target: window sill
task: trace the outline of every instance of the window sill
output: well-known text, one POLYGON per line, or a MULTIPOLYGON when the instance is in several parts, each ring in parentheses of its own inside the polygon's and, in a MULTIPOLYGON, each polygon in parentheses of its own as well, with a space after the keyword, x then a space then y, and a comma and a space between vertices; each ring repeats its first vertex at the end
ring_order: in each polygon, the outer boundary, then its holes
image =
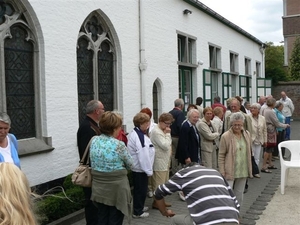
POLYGON ((44 140, 39 139, 35 138, 28 139, 18 140, 18 153, 20 157, 37 154, 54 150, 54 149, 51 145, 51 137, 45 137, 44 140))

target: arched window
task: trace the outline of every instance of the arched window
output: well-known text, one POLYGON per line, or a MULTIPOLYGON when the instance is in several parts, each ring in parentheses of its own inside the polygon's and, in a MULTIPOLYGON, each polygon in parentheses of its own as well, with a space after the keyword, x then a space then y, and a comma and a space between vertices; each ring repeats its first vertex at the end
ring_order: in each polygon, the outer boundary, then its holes
POLYGON ((19 142, 19 147, 18 151, 19 155, 27 155, 37 152, 53 150, 51 143, 51 137, 44 137, 42 133, 42 125, 43 119, 41 102, 43 102, 42 96, 44 79, 42 78, 41 69, 41 48, 38 44, 42 42, 42 33, 37 18, 31 15, 32 9, 29 4, 21 1, 5 0, 7 1, 0 1, 0 112, 7 112, 10 117, 12 122, 10 132, 16 135, 19 142))
POLYGON ((34 49, 35 39, 24 15, 11 4, 7 3, 0 3, 0 38, 0 76, 1 84, 0 88, 1 94, 0 100, 1 106, 1 111, 7 112, 11 118, 12 121, 11 132, 15 134, 18 139, 22 139, 36 137, 35 105, 34 68, 34 49))
POLYGON ((84 110, 88 102, 93 99, 97 99, 102 102, 106 110, 113 110, 115 106, 114 101, 114 65, 115 61, 114 46, 109 29, 101 17, 98 12, 93 12, 86 19, 80 29, 77 46, 77 56, 78 102, 79 122, 81 123, 85 116, 85 112, 84 110))

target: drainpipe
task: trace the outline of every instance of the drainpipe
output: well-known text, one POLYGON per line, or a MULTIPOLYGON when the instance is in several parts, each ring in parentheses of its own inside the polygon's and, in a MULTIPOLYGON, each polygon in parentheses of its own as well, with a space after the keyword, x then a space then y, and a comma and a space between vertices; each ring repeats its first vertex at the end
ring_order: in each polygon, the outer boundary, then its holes
POLYGON ((265 44, 262 44, 259 50, 260 50, 260 51, 262 55, 262 77, 265 78, 265 48, 266 48, 265 44))
POLYGON ((147 63, 145 57, 145 52, 144 33, 144 6, 144 2, 143 0, 139 0, 139 52, 140 62, 139 62, 141 89, 141 108, 147 107, 146 106, 146 94, 145 71, 147 68, 147 63))

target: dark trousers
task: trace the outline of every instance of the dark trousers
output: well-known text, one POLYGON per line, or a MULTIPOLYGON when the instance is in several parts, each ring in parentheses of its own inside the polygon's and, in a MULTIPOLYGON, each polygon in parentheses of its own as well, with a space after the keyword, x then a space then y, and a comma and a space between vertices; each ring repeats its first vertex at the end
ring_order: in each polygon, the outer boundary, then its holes
MULTIPOLYGON (((281 142, 285 140, 285 132, 284 130, 282 131, 278 131, 277 134, 277 144, 275 148, 274 149, 274 153, 273 151, 272 156, 279 156, 278 144, 281 142)), ((284 157, 285 152, 285 148, 283 148, 282 150, 282 154, 284 157)))
POLYGON ((132 172, 133 178, 133 187, 134 185, 133 194, 133 201, 134 215, 139 215, 143 214, 143 210, 146 198, 148 183, 148 177, 146 173, 140 172, 132 172))
POLYGON ((99 223, 99 213, 98 209, 93 203, 90 199, 91 198, 91 194, 92 192, 90 187, 83 187, 83 189, 85 197, 85 213, 86 225, 98 225, 99 223))
MULTIPOLYGON (((285 130, 285 140, 290 140, 290 127, 287 127, 285 130)), ((290 126, 291 122, 291 117, 286 117, 285 120, 285 124, 289 124, 290 126)))
POLYGON ((97 225, 121 225, 123 224, 124 214, 114 206, 109 206, 102 203, 94 202, 94 203, 97 207, 99 210, 99 224, 97 225))

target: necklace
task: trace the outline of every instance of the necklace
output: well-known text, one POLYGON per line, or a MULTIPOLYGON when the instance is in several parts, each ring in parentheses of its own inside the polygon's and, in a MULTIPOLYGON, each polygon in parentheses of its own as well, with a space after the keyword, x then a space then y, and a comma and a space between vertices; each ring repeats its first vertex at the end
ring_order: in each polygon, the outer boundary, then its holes
POLYGON ((241 151, 243 147, 243 137, 242 139, 241 135, 237 136, 235 134, 235 137, 237 141, 237 149, 239 149, 241 151))

